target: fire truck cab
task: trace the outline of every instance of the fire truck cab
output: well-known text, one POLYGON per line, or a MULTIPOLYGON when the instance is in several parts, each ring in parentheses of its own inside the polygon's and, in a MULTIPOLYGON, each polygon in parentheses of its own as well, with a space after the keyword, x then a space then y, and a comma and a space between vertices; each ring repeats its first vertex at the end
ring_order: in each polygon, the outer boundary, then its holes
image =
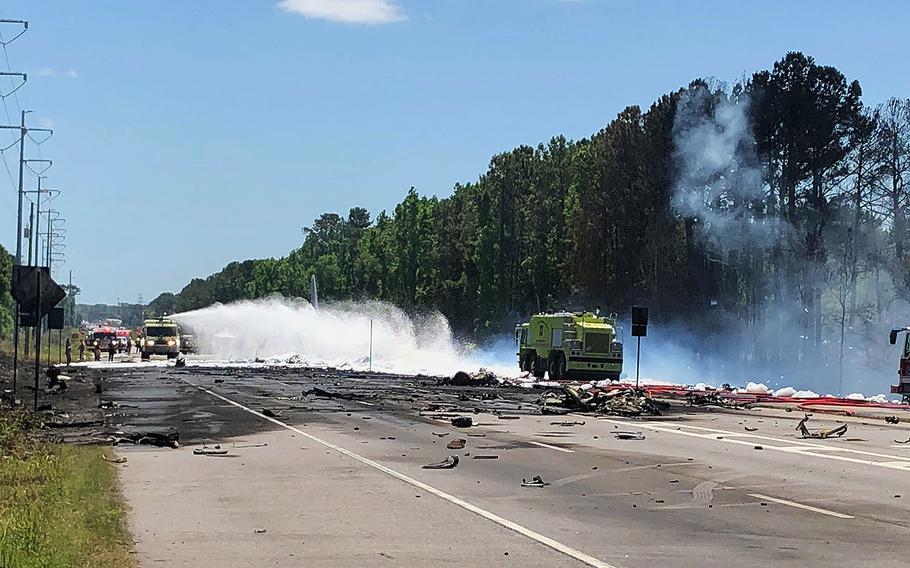
POLYGON ((898 372, 899 378, 898 385, 891 385, 891 393, 902 394, 904 401, 910 401, 910 327, 892 329, 890 333, 890 341, 891 345, 896 345, 899 337, 903 333, 902 350, 898 372))

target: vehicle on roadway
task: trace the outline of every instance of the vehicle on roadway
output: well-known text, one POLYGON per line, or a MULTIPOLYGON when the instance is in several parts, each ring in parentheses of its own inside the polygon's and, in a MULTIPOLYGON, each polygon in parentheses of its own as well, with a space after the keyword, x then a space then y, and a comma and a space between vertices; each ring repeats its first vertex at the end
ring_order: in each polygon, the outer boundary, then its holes
POLYGON ((163 318, 148 319, 144 321, 141 337, 141 358, 146 361, 152 354, 165 355, 170 359, 178 357, 180 350, 180 339, 178 325, 173 319, 163 318))
POLYGON ((99 348, 103 351, 107 350, 109 345, 112 341, 117 342, 116 329, 109 326, 99 326, 92 330, 89 347, 93 348, 97 346, 99 348))
POLYGON ((129 344, 131 340, 131 331, 125 328, 121 328, 116 330, 117 347, 117 351, 122 353, 128 351, 129 344))
POLYGON ((898 385, 891 385, 891 393, 900 394, 905 402, 910 402, 910 326, 902 328, 895 328, 890 331, 890 344, 895 345, 900 334, 904 335, 903 345, 898 372, 898 385))
POLYGON ((622 371, 623 353, 622 342, 617 340, 615 316, 605 317, 589 312, 560 312, 534 314, 528 322, 517 325, 515 333, 518 361, 522 371, 529 372, 540 378, 547 372, 551 380, 574 378, 598 378, 618 380, 622 371))

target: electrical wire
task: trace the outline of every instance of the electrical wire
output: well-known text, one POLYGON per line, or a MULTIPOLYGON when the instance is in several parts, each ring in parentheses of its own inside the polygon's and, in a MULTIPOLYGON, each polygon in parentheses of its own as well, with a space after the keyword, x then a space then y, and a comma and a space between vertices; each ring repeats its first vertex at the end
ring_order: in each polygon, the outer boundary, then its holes
MULTIPOLYGON (((17 183, 14 178, 8 161, 5 152, 21 140, 15 136, 14 131, 10 130, 10 134, 14 137, 11 144, 0 151, 0 157, 2 160, 10 182, 10 186, 13 191, 17 193, 17 183)), ((19 37, 26 31, 24 26, 23 30, 13 38, 7 41, 4 37, 1 29, 0 32, 0 45, 2 45, 7 71, 12 72, 8 51, 6 46, 19 37)), ((8 124, 12 125, 13 123, 6 100, 7 96, 0 96, 8 124)), ((21 106, 19 102, 17 94, 13 91, 15 101, 21 112, 21 106)))

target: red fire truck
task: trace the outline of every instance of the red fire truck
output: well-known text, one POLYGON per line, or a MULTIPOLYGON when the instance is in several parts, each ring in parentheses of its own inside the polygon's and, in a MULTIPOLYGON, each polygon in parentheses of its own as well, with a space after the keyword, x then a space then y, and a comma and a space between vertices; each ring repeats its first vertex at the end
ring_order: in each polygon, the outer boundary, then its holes
POLYGON ((899 336, 903 333, 902 351, 898 373, 899 379, 898 384, 891 386, 891 393, 901 394, 905 402, 910 402, 910 327, 892 329, 890 333, 890 343, 895 346, 899 336))

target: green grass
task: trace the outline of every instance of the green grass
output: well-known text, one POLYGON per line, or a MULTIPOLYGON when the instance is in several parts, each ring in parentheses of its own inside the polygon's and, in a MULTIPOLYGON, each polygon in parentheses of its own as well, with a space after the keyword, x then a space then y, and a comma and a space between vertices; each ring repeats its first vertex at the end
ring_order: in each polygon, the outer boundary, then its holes
POLYGON ((131 567, 137 564, 131 553, 132 542, 127 527, 123 502, 118 487, 115 466, 101 458, 110 452, 105 448, 47 443, 35 440, 31 432, 37 426, 29 413, 0 410, 0 540, 0 568, 99 567, 131 567))
MULTIPOLYGON (((42 366, 47 365, 48 359, 53 364, 65 364, 65 350, 58 346, 58 332, 54 330, 49 342, 47 332, 43 333, 40 360, 42 366)), ((13 337, 0 338, 0 354, 12 356, 13 352, 13 337)), ((28 363, 34 363, 34 336, 31 332, 29 336, 28 363)), ((20 360, 25 359, 25 348, 24 344, 26 336, 24 329, 20 336, 20 360)), ((72 354, 73 362, 78 362, 78 343, 73 339, 73 349, 72 354)), ((67 337, 79 331, 75 329, 66 329, 61 337, 64 344, 67 337)), ((85 360, 90 360, 91 352, 87 350, 85 360)), ((104 353, 104 358, 108 354, 104 353)))

